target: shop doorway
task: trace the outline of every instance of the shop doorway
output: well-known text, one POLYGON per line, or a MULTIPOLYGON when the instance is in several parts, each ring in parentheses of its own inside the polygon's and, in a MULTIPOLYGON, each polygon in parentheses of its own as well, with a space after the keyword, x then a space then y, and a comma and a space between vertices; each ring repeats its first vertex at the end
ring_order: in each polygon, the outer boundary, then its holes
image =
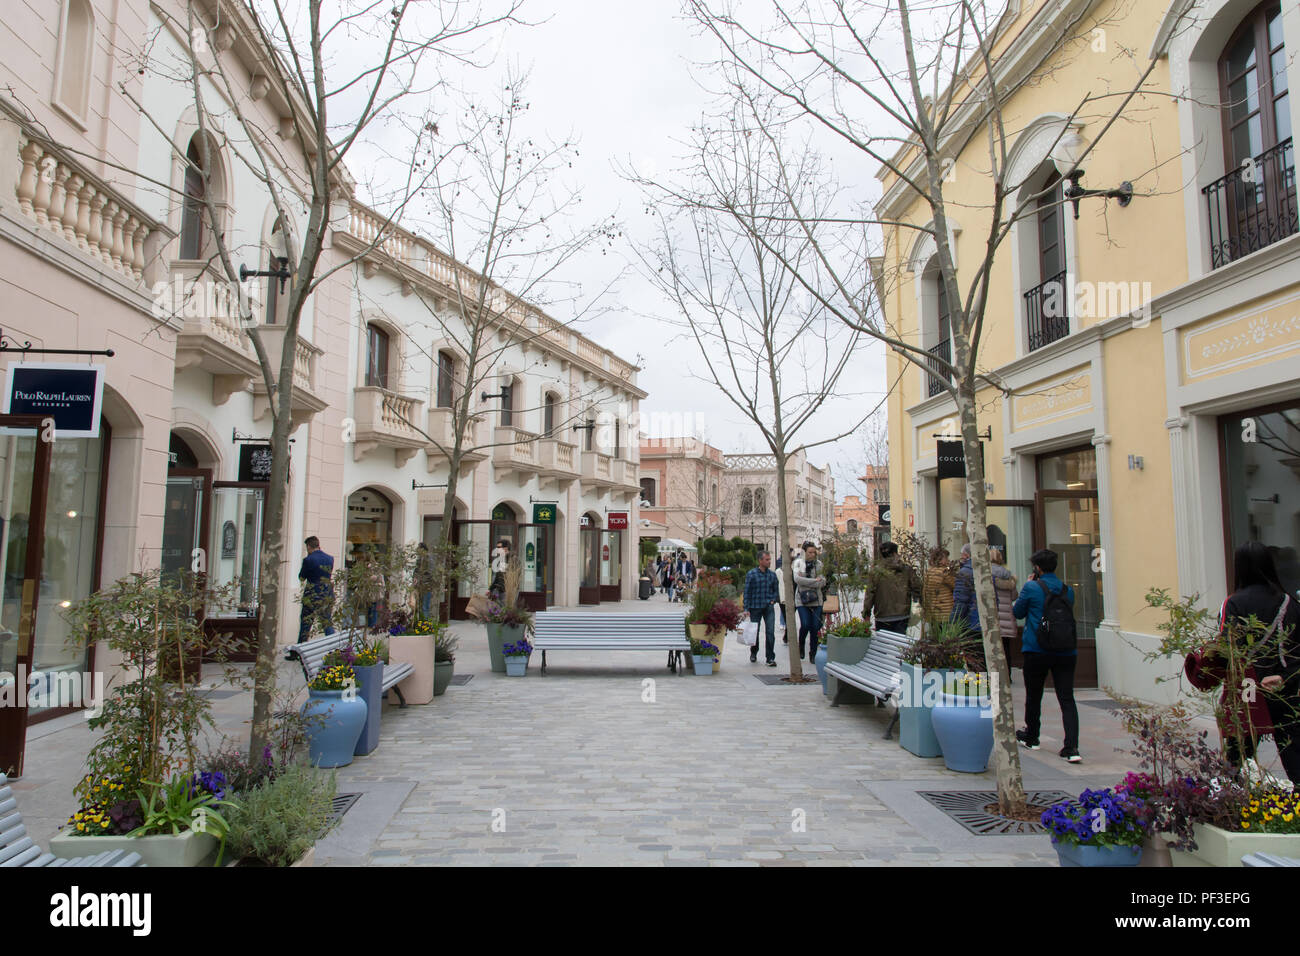
POLYGON ((0 692, 13 697, 13 706, 0 707, 0 770, 15 778, 22 775, 29 710, 28 701, 29 677, 36 665, 38 607, 45 596, 42 569, 45 535, 32 530, 45 528, 47 499, 53 443, 41 440, 42 416, 0 415, 0 427, 8 431, 0 439, 0 578, 3 582, 3 597, 0 601, 0 692))
POLYGON ((602 599, 602 566, 601 562, 602 548, 602 538, 601 517, 592 511, 582 515, 579 532, 579 552, 580 572, 578 600, 579 605, 599 605, 602 599))

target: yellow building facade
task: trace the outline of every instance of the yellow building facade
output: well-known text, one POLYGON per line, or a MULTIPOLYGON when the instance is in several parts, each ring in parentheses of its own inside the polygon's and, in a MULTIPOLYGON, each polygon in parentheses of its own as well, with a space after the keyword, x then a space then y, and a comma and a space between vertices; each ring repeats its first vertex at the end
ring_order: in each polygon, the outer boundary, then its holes
MULTIPOLYGON (((1144 602, 1150 587, 1196 595, 1214 609, 1231 590, 1231 550, 1250 538, 1270 546, 1284 584, 1294 595, 1300 584, 1300 255, 1292 131, 1300 110, 1287 91, 1300 80, 1300 4, 1209 0, 1100 3, 1058 1, 1011 4, 996 44, 995 72, 1042 77, 1018 87, 1005 105, 1008 183, 1022 184, 1012 201, 1023 209, 995 258, 978 367, 1001 386, 979 393, 991 543, 1002 544, 1020 583, 1034 549, 1050 546, 1061 555, 1062 575, 1077 591, 1076 616, 1082 626, 1079 679, 1148 699, 1170 699, 1179 662, 1144 659, 1158 642, 1157 615, 1144 602), (1112 189, 1131 181, 1133 200, 1083 197, 1076 220, 1053 156, 1071 138, 1096 146, 1086 158, 1083 188, 1112 189), (1102 136, 1106 100, 1077 111, 1083 95, 1125 91, 1155 59, 1145 90, 1102 136), (1081 40, 1057 50, 1053 38, 1070 22, 1081 40)), ((902 376, 888 403, 893 528, 942 542, 955 552, 967 538, 963 480, 939 477, 938 443, 955 430, 956 406, 936 374, 889 354, 889 380, 902 376)), ((951 355, 946 303, 938 282, 933 238, 915 228, 889 229, 877 275, 889 330, 941 357, 951 355)), ((980 131, 951 144, 944 194, 962 294, 985 253, 992 212, 988 137, 980 131)), ((930 206, 904 184, 882 171, 882 219, 927 226, 930 206)))

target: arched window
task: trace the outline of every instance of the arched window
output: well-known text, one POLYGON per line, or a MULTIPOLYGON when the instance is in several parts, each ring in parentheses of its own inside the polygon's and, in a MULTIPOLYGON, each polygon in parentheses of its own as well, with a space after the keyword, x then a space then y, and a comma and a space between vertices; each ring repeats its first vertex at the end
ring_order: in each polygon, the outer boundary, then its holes
MULTIPOLYGON (((278 272, 284 266, 292 269, 294 258, 290 248, 289 237, 278 217, 272 228, 265 257, 266 263, 265 270, 269 272, 278 272)), ((281 279, 269 275, 266 279, 266 315, 265 320, 267 324, 282 324, 288 321, 288 283, 293 280, 286 280, 285 292, 281 293, 281 279)))
POLYGON ((556 411, 558 400, 558 396, 552 392, 547 392, 544 397, 543 408, 543 434, 547 437, 554 437, 556 411))
POLYGON ((55 102, 83 124, 87 118, 94 51, 94 16, 89 0, 66 0, 58 56, 58 74, 56 79, 55 102))
POLYGON ((697 502, 699 506, 704 506, 706 502, 705 495, 705 484, 703 479, 697 479, 697 502))
POLYGON ((715 481, 711 486, 711 507, 716 509, 718 505, 718 487, 715 481))
MULTIPOLYGON (((951 362, 952 357, 951 338, 951 314, 949 306, 946 286, 936 260, 927 269, 921 280, 929 287, 928 299, 935 303, 934 322, 935 336, 934 343, 927 349, 930 353, 946 362, 951 362)), ((928 396, 938 395, 943 389, 948 376, 941 365, 934 363, 928 379, 928 396)))
POLYGON ((655 505, 656 481, 652 478, 643 478, 639 481, 641 492, 641 500, 651 506, 655 505))
POLYGON ((451 408, 454 402, 455 366, 455 359, 452 353, 445 351, 438 351, 437 394, 436 407, 451 408))
POLYGON ((858 532, 858 523, 856 519, 848 519, 846 527, 848 533, 855 534, 858 532))
POLYGON ((1230 175, 1211 187, 1211 206, 1220 210, 1220 218, 1212 222, 1213 263, 1216 267, 1262 248, 1297 232, 1294 156, 1281 5, 1273 0, 1260 5, 1242 22, 1225 47, 1218 63, 1223 110, 1225 164, 1230 175))
POLYGON ((365 386, 389 389, 389 361, 390 339, 388 333, 373 323, 367 325, 367 360, 365 378, 365 386))
POLYGON ((766 489, 760 488, 754 490, 754 502, 753 513, 757 515, 764 515, 767 513, 766 504, 766 489))
POLYGON ((1028 319, 1028 350, 1033 351, 1069 334, 1069 318, 1066 300, 1066 267, 1063 195, 1063 182, 1058 173, 1053 172, 1042 188, 1046 190, 1037 201, 1036 216, 1038 245, 1037 254, 1039 283, 1024 294, 1028 319))
POLYGON ((740 513, 743 515, 749 515, 753 513, 754 498, 753 491, 747 488, 742 490, 740 501, 740 513))
POLYGON ((188 260, 202 259, 205 245, 205 221, 209 163, 205 163, 201 147, 199 134, 195 134, 190 141, 187 152, 187 163, 184 176, 184 191, 180 243, 180 258, 188 260))

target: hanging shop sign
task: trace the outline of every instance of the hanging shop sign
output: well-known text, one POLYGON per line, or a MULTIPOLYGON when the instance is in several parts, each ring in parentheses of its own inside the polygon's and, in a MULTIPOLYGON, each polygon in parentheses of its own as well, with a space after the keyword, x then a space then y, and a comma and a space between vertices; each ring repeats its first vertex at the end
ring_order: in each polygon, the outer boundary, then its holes
POLYGON ((272 474, 272 451, 270 445, 252 444, 244 444, 240 446, 238 477, 239 482, 269 482, 272 474))
POLYGON ((541 524, 554 525, 556 522, 556 509, 555 505, 547 503, 533 504, 533 524, 541 524))
POLYGON ((9 364, 3 410, 5 414, 22 415, 38 415, 53 420, 56 438, 98 438, 99 433, 105 366, 99 365, 56 363, 21 363, 9 364))
MULTIPOLYGON (((949 478, 966 478, 966 471, 963 442, 959 441, 936 441, 937 465, 937 479, 941 480, 949 478)), ((981 443, 981 459, 983 460, 984 447, 981 443)))
POLYGON ((624 530, 628 528, 628 512, 610 512, 607 516, 607 528, 610 530, 624 530))
POLYGON ((880 520, 881 524, 887 526, 891 524, 891 513, 890 509, 885 509, 880 514, 880 520))

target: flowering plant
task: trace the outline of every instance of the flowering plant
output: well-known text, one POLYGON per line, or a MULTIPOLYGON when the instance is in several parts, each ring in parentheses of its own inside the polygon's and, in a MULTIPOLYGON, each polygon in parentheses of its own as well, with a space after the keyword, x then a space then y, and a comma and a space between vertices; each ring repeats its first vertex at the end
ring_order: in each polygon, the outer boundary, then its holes
POLYGON ((1076 801, 1061 801, 1042 813, 1041 822, 1048 829, 1053 842, 1074 846, 1136 846, 1142 843, 1149 828, 1146 811, 1142 801, 1128 792, 1117 789, 1084 790, 1076 801))
POLYGON ((187 796, 192 798, 203 793, 210 794, 215 801, 222 801, 226 798, 229 787, 227 779, 224 773, 220 771, 201 771, 193 774, 188 783, 187 790, 187 796))
POLYGON ((523 638, 517 642, 513 642, 505 644, 502 651, 504 657, 526 657, 531 654, 533 647, 527 639, 523 638))
POLYGON ((723 598, 717 601, 697 623, 704 623, 707 635, 714 635, 721 634, 738 627, 742 619, 741 607, 731 600, 723 598))
POLYGON ((356 687, 355 673, 351 665, 345 664, 334 664, 336 665, 323 667, 316 675, 308 685, 310 689, 320 691, 331 691, 344 690, 356 687))
POLYGON ((958 673, 945 677, 945 693, 960 698, 975 698, 979 699, 988 698, 990 691, 990 683, 987 675, 975 672, 958 673))
POLYGON ((1241 811, 1239 825, 1243 832, 1274 834, 1300 834, 1300 795, 1293 791, 1268 790, 1254 793, 1241 811))
POLYGON ((447 627, 446 623, 419 617, 405 633, 412 635, 428 635, 436 637, 447 627))
POLYGON ((871 627, 869 622, 860 617, 855 617, 841 622, 828 631, 830 636, 842 638, 863 638, 870 637, 872 633, 871 627))
POLYGON ((383 662, 387 655, 387 645, 380 637, 370 638, 361 637, 352 644, 353 659, 351 663, 355 667, 363 667, 374 666, 383 662))
POLYGON ((698 640, 691 638, 690 643, 693 656, 702 657, 716 657, 719 652, 719 648, 715 645, 705 640, 698 640))
POLYGON ((480 618, 486 623, 496 624, 508 627, 523 627, 527 633, 533 630, 533 612, 521 604, 511 604, 490 596, 486 601, 486 606, 480 618))

